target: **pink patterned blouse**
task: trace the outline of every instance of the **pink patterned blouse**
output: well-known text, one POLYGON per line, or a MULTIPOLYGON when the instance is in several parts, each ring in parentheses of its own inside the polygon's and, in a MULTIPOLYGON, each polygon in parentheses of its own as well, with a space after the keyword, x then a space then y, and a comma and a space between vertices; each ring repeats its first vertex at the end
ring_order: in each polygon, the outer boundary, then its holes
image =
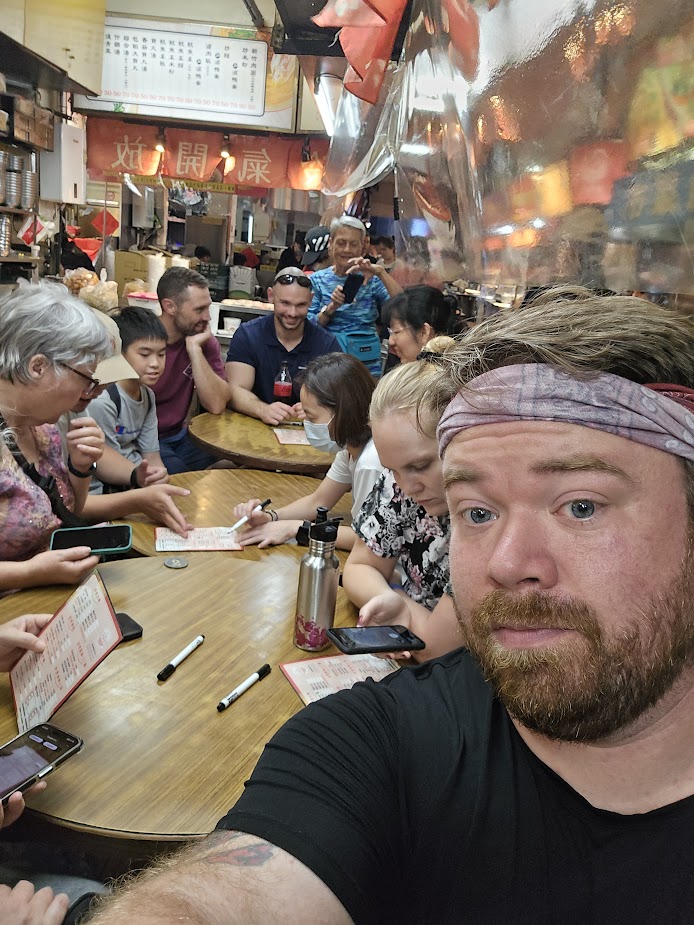
MULTIPOLYGON (((0 560, 24 560, 48 548, 51 533, 61 525, 59 519, 53 514, 48 496, 19 468, 5 442, 0 438, 0 560)), ((39 456, 36 467, 42 476, 53 475, 65 505, 72 510, 75 502, 73 489, 63 460, 61 437, 57 427, 48 424, 33 428, 39 456)))

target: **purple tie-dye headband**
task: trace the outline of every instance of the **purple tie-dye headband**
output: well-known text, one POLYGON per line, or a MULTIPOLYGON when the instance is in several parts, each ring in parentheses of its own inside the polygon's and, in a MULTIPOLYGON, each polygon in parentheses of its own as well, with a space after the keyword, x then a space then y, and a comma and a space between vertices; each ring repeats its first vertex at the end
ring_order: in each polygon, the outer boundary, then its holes
POLYGON ((468 427, 519 420, 560 421, 605 431, 661 450, 694 461, 694 390, 679 385, 663 384, 641 385, 615 375, 605 373, 589 380, 578 380, 545 364, 518 364, 498 368, 473 379, 449 403, 438 425, 437 434, 441 457, 454 436, 468 427))

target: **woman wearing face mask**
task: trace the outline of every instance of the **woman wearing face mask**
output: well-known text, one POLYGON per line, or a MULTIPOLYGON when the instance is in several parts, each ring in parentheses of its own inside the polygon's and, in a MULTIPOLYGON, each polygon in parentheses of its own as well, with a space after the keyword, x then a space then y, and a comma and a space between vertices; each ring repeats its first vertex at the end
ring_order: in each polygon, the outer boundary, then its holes
MULTIPOLYGON (((248 528, 239 537, 240 544, 263 547, 280 544, 296 537, 305 520, 314 520, 318 505, 331 509, 347 491, 352 490, 352 514, 356 515, 383 470, 374 446, 368 421, 369 404, 376 383, 362 363, 349 354, 333 353, 318 357, 308 365, 300 394, 303 410, 305 414, 304 429, 310 444, 321 451, 338 453, 332 466, 315 492, 275 511, 268 509, 256 514, 251 513, 261 500, 253 499, 234 508, 234 518, 249 516, 248 528)), ((338 528, 337 548, 351 549, 356 535, 349 524, 338 528)), ((300 533, 298 539, 305 541, 300 533)))
POLYGON ((450 595, 448 554, 450 534, 450 524, 436 439, 421 432, 417 419, 417 405, 439 375, 434 353, 430 358, 398 367, 380 381, 371 399, 370 417, 373 436, 384 470, 353 524, 357 538, 344 569, 343 585, 352 602, 360 608, 359 625, 404 625, 426 642, 426 648, 414 656, 420 661, 439 656, 462 644, 450 595), (400 573, 402 584, 398 579, 396 567, 400 573))

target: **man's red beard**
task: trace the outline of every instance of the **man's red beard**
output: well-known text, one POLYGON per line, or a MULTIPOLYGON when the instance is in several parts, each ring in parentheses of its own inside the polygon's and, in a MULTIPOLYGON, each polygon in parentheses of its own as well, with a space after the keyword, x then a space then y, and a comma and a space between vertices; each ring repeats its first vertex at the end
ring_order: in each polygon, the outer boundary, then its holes
POLYGON ((694 656, 694 620, 692 568, 693 555, 690 547, 678 576, 667 589, 637 611, 628 625, 611 631, 602 627, 593 609, 578 599, 558 598, 542 592, 510 593, 496 590, 487 595, 465 620, 456 604, 456 613, 469 649, 478 658, 486 677, 512 716, 527 728, 555 740, 590 742, 604 738, 627 726, 661 699, 679 677, 686 661, 694 656), (574 631, 551 645, 531 648, 505 648, 493 637, 493 631, 502 627, 521 629, 562 629, 574 631))

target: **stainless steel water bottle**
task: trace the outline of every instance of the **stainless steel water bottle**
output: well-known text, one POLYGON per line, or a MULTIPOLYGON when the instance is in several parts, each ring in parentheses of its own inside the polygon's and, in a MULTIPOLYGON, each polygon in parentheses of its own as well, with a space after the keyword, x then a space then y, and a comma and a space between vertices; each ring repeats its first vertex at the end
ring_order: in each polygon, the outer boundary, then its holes
POLYGON ((335 612, 339 572, 339 562, 335 554, 335 546, 338 527, 329 521, 311 525, 309 536, 309 552, 302 557, 300 567, 294 631, 294 645, 308 651, 318 651, 324 649, 329 643, 327 632, 333 625, 335 612))

